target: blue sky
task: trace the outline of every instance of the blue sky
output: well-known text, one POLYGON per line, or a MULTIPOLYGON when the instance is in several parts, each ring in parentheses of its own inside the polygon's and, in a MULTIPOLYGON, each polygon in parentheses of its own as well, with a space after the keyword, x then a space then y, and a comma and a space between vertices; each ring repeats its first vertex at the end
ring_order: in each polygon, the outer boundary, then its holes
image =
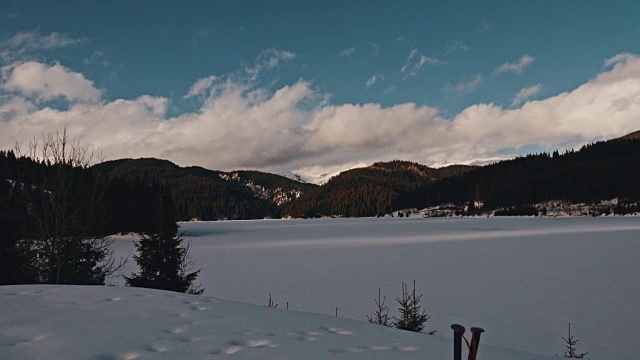
MULTIPOLYGON (((304 87, 302 99, 289 98, 298 118, 282 124, 282 117, 257 121, 261 127, 273 120, 291 140, 276 140, 284 149, 251 148, 249 154, 261 153, 256 161, 225 155, 221 162, 201 160, 206 149, 194 149, 190 157, 188 147, 164 148, 150 143, 146 155, 114 151, 112 156, 164 156, 183 164, 192 163, 210 167, 251 167, 279 170, 290 170, 319 166, 328 171, 390 158, 406 158, 426 163, 460 162, 518 153, 519 149, 570 147, 639 127, 626 120, 606 132, 605 127, 572 133, 566 130, 567 124, 558 124, 559 132, 505 141, 497 148, 436 153, 447 145, 415 142, 413 150, 405 148, 399 139, 434 126, 444 132, 442 123, 429 124, 435 117, 449 124, 464 123, 462 115, 486 104, 505 112, 518 110, 529 101, 552 99, 565 92, 570 93, 611 69, 603 64, 619 54, 640 54, 640 2, 634 1, 341 1, 302 2, 298 1, 126 1, 5 1, 0 4, 0 35, 3 72, 1 99, 5 106, 4 123, 13 123, 14 132, 1 139, 2 144, 20 139, 19 121, 34 121, 46 109, 57 110, 56 125, 72 124, 73 111, 87 106, 88 97, 71 97, 63 91, 48 94, 62 79, 54 76, 43 91, 16 81, 20 64, 41 64, 39 79, 47 78, 56 67, 61 73, 82 76, 97 92, 89 101, 103 110, 121 100, 154 99, 164 104, 155 110, 154 132, 177 127, 184 117, 207 113, 215 99, 218 104, 236 89, 240 100, 248 102, 237 111, 265 102, 274 102, 273 94, 297 86, 304 87), (390 116, 393 107, 415 104, 420 116, 396 134, 398 142, 391 144, 379 135, 358 140, 330 141, 312 146, 297 143, 315 143, 307 131, 322 133, 319 123, 332 124, 332 131, 367 131, 367 125, 341 126, 317 118, 329 110, 350 110, 343 106, 362 106, 366 104, 380 107, 382 123, 404 122, 399 116, 412 117, 401 112, 390 116), (197 80, 216 76, 199 96, 187 96, 197 80), (24 114, 6 108, 19 97, 34 106, 24 114)), ((236 135, 239 141, 267 144, 274 139, 254 139, 259 133, 232 132, 233 122, 221 123, 218 116, 215 123, 204 123, 202 130, 236 135)), ((79 134, 91 134, 93 125, 74 123, 79 134)), ((452 138, 453 148, 463 146, 465 132, 452 138)), ((361 108, 356 115, 334 120, 349 123, 364 115, 361 108)), ((89 135, 82 139, 96 146, 113 143, 96 141, 89 135)), ((634 57, 609 64, 633 65, 634 57)), ((565 105, 549 109, 550 100, 543 111, 554 113, 565 105)), ((509 131, 531 131, 531 125, 509 131)), ((241 126, 252 126, 250 118, 241 126)), ((132 119, 132 128, 140 126, 132 119)), ((499 133, 486 136, 505 137, 499 133)))

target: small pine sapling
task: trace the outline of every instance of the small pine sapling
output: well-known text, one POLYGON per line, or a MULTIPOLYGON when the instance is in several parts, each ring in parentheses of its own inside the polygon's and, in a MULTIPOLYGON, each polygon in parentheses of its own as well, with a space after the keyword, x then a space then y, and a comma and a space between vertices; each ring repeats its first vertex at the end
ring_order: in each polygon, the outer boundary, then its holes
POLYGON ((272 297, 271 293, 269 293, 269 297, 268 304, 267 303, 266 307, 271 308, 277 308, 278 304, 276 304, 272 301, 272 297))
POLYGON ((568 327, 568 338, 561 337, 565 341, 567 350, 566 351, 562 358, 569 358, 584 359, 588 352, 582 353, 578 353, 575 347, 579 340, 575 339, 571 333, 571 326, 569 322, 568 327))
MULTIPOLYGON (((395 299, 399 305, 400 317, 393 317, 394 320, 393 325, 399 329, 422 333, 424 332, 425 325, 430 318, 425 311, 421 309, 419 303, 423 295, 416 295, 415 284, 415 280, 414 280, 412 293, 408 292, 407 284, 402 283, 402 296, 395 299)), ((435 331, 430 331, 429 334, 435 334, 435 331)))
POLYGON ((388 314, 389 310, 389 307, 385 305, 386 295, 383 297, 381 297, 381 291, 378 287, 378 298, 373 300, 376 305, 376 309, 371 316, 367 315, 367 320, 371 323, 380 325, 385 326, 391 326, 390 319, 388 314))

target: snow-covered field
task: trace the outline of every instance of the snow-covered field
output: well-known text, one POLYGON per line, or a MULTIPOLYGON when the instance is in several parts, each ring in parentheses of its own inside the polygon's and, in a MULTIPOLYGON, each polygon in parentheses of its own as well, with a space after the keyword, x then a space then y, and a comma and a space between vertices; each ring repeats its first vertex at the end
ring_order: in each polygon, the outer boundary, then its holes
MULTIPOLYGON (((172 297, 167 304, 145 303, 166 321, 154 318, 152 310, 132 317, 150 322, 148 331, 141 325, 126 325, 141 331, 140 339, 128 339, 102 359, 116 358, 128 350, 141 355, 146 342, 160 341, 158 346, 188 348, 179 341, 167 346, 170 336, 155 333, 184 323, 159 314, 170 311, 174 314, 189 313, 197 320, 204 316, 212 322, 195 336, 210 339, 192 349, 199 354, 226 350, 228 346, 241 348, 247 358, 290 358, 297 351, 308 351, 318 357, 367 358, 417 358, 450 359, 452 333, 449 326, 453 323, 484 328, 479 359, 499 359, 490 349, 507 348, 547 356, 562 355, 568 322, 572 323, 572 332, 579 340, 578 351, 588 351, 591 359, 637 359, 640 349, 638 330, 640 323, 640 217, 585 218, 329 219, 186 223, 181 227, 191 240, 196 264, 202 269, 199 279, 206 288, 204 295, 261 305, 257 307, 219 302, 235 309, 228 319, 243 317, 239 324, 227 319, 228 329, 213 323, 221 313, 190 312, 194 304, 179 305, 194 299, 172 297), (400 283, 415 280, 419 293, 424 293, 422 304, 431 317, 427 330, 438 329, 437 336, 418 335, 382 329, 348 319, 364 320, 374 307, 373 300, 380 286, 395 316, 395 297, 400 295, 400 283), (317 333, 318 343, 294 341, 295 333, 317 333), (277 310, 263 308, 270 292, 279 305, 277 310), (288 301, 289 309, 330 315, 317 318, 284 309, 288 301), (355 336, 341 336, 329 329, 345 329, 355 336), (255 348, 248 344, 254 340, 271 341, 255 348), (275 313, 284 324, 268 325, 275 313), (398 351, 403 346, 419 348, 414 352, 398 351), (246 320, 244 313, 253 314, 255 308, 255 321, 246 320), (277 351, 268 344, 279 344, 277 351), (372 349, 385 348, 381 353, 372 349)), ((116 310, 125 317, 146 304, 121 288, 101 288, 99 293, 65 295, 56 300, 42 294, 37 302, 52 301, 51 311, 93 299, 88 309, 106 307, 110 298, 137 299, 137 305, 116 310)), ((0 295, 3 310, 24 303, 27 297, 0 295)), ((117 240, 118 253, 126 253, 132 246, 129 237, 117 240)), ((25 330, 26 341, 46 335, 25 330)), ((13 351, 10 346, 20 333, 14 333, 14 337, 0 344, 13 351)), ((526 359, 525 355, 512 352, 504 359, 526 359)), ((29 320, 49 324, 36 313, 29 320)), ((3 312, 0 328, 5 329, 7 315, 3 312)), ((127 273, 136 268, 130 261, 127 273)))
MULTIPOLYGON (((269 292, 282 309, 288 301, 290 309, 333 315, 337 306, 339 316, 363 321, 373 309, 378 286, 387 297, 387 302, 395 313, 394 298, 400 295, 400 282, 416 280, 418 292, 424 293, 423 305, 432 318, 427 327, 438 330, 440 336, 451 337, 450 324, 455 323, 486 328, 482 343, 546 355, 562 354, 568 321, 579 341, 578 350, 589 352, 590 359, 637 359, 640 351, 640 217, 603 217, 599 218, 551 218, 349 219, 285 220, 187 223, 182 226, 192 243, 197 266, 203 268, 199 279, 206 288, 205 295, 257 304, 267 304, 269 292)), ((121 252, 131 247, 128 240, 119 243, 121 252)))
MULTIPOLYGON (((233 359, 410 359, 433 360, 452 359, 452 341, 443 337, 422 335, 332 316, 290 311, 215 299, 147 289, 95 286, 41 286, 0 286, 0 300, 3 310, 0 314, 0 360, 72 359, 95 360, 169 359, 175 360, 228 358, 233 359)), ((482 345, 479 359, 507 360, 550 360, 550 358, 482 345)))

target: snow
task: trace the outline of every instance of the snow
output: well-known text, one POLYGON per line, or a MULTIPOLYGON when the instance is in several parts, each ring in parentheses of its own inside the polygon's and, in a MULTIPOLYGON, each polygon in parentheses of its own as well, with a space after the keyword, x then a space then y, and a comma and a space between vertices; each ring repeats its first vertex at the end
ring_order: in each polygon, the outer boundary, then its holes
MULTIPOLYGON (((0 287, 0 300, 3 310, 0 314, 0 358, 8 360, 19 359, 85 359, 108 360, 157 359, 311 359, 452 359, 452 340, 444 337, 411 333, 344 318, 285 310, 221 300, 205 296, 199 297, 177 293, 137 288, 88 286, 22 285, 0 287)), ((539 360, 552 358, 487 346, 481 343, 479 359, 510 360, 517 359, 539 360)))
MULTIPOLYGON (((568 321, 572 324, 572 333, 578 340, 578 352, 589 352, 589 359, 636 359, 640 351, 637 329, 640 322, 640 217, 570 218, 444 218, 332 219, 201 222, 181 224, 191 242, 196 266, 203 269, 198 278, 206 289, 203 297, 119 287, 0 286, 0 359, 108 359, 143 358, 192 359, 224 357, 227 353, 236 358, 322 359, 326 358, 361 359, 452 359, 452 323, 484 328, 479 359, 550 359, 563 353, 568 321), (424 294, 421 304, 431 317, 426 330, 439 330, 433 337, 370 325, 364 321, 372 311, 379 286, 393 315, 398 315, 394 298, 400 294, 400 283, 415 280, 418 292, 424 294), (278 309, 264 308, 270 292, 278 309)), ((116 238, 116 252, 125 255, 132 249, 133 234, 116 238)), ((135 264, 130 260, 124 273, 135 271, 135 264)), ((121 284, 123 279, 112 279, 113 284, 121 284)))
MULTIPOLYGON (((275 302, 294 310, 333 315, 337 306, 339 316, 364 321, 373 310, 378 287, 387 298, 392 315, 397 315, 395 299, 400 293, 401 282, 416 281, 417 291, 424 294, 422 305, 431 317, 426 330, 436 329, 439 336, 451 337, 449 326, 454 323, 485 328, 482 344, 546 355, 563 354, 568 321, 572 323, 572 332, 579 341, 578 351, 588 351, 590 359, 608 359, 635 360, 640 352, 637 329, 640 322, 640 235, 640 217, 526 218, 478 218, 423 219, 419 218, 281 220, 188 223, 181 226, 192 242, 195 263, 202 271, 199 277, 207 295, 261 305, 266 304, 270 292, 275 302)), ((130 238, 117 241, 119 253, 126 254, 132 246, 130 238)), ((136 267, 130 262, 127 274, 136 267)))

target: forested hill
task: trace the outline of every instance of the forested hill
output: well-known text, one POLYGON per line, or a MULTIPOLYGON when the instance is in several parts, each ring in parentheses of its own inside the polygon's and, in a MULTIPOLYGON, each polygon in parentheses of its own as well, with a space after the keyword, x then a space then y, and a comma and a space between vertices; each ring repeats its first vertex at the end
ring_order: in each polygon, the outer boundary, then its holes
MULTIPOLYGON (((124 159, 105 162, 91 167, 92 177, 105 186, 107 212, 113 213, 106 231, 132 231, 156 227, 152 217, 131 215, 151 212, 164 190, 171 189, 177 220, 185 221, 197 218, 201 220, 278 218, 282 216, 303 217, 332 216, 358 217, 382 215, 398 210, 448 204, 462 205, 481 202, 486 210, 530 205, 552 200, 562 200, 572 203, 589 203, 616 198, 637 202, 640 198, 640 132, 635 132, 620 138, 584 146, 581 150, 560 153, 531 155, 480 167, 456 165, 443 168, 433 168, 407 161, 380 162, 367 167, 348 170, 332 178, 322 186, 299 182, 282 176, 256 171, 221 172, 197 167, 182 168, 166 160, 151 159, 124 159), (110 211, 119 208, 123 211, 110 211)), ((29 159, 16 157, 10 152, 0 152, 0 180, 4 178, 5 191, 8 195, 14 183, 31 184, 26 168, 49 168, 43 163, 36 163, 29 159)))
POLYGON ((178 220, 189 220, 195 218, 202 220, 235 219, 260 219, 270 217, 280 217, 280 209, 277 205, 287 202, 316 187, 315 185, 302 183, 277 175, 252 171, 224 172, 195 167, 182 168, 166 160, 148 159, 124 159, 105 162, 94 166, 94 170, 97 174, 111 178, 120 178, 130 181, 148 183, 164 183, 172 189, 178 220))
POLYGON ((622 138, 587 145, 578 151, 569 151, 561 155, 557 151, 551 154, 530 155, 478 168, 472 171, 422 186, 399 197, 394 203, 393 209, 420 208, 449 203, 463 205, 472 201, 483 202, 486 209, 529 205, 551 200, 565 200, 572 203, 589 203, 612 198, 627 198, 636 201, 640 198, 640 140, 630 134, 622 138))
POLYGON ((616 140, 635 140, 640 139, 640 130, 634 132, 621 137, 616 140))
POLYGON ((389 213, 392 209, 392 203, 399 195, 418 188, 437 180, 450 176, 464 173, 475 167, 469 166, 457 165, 436 169, 412 162, 402 161, 376 163, 368 167, 354 169, 343 172, 332 178, 322 186, 306 193, 297 200, 283 205, 283 214, 295 217, 336 216, 354 217, 373 216, 389 213))

